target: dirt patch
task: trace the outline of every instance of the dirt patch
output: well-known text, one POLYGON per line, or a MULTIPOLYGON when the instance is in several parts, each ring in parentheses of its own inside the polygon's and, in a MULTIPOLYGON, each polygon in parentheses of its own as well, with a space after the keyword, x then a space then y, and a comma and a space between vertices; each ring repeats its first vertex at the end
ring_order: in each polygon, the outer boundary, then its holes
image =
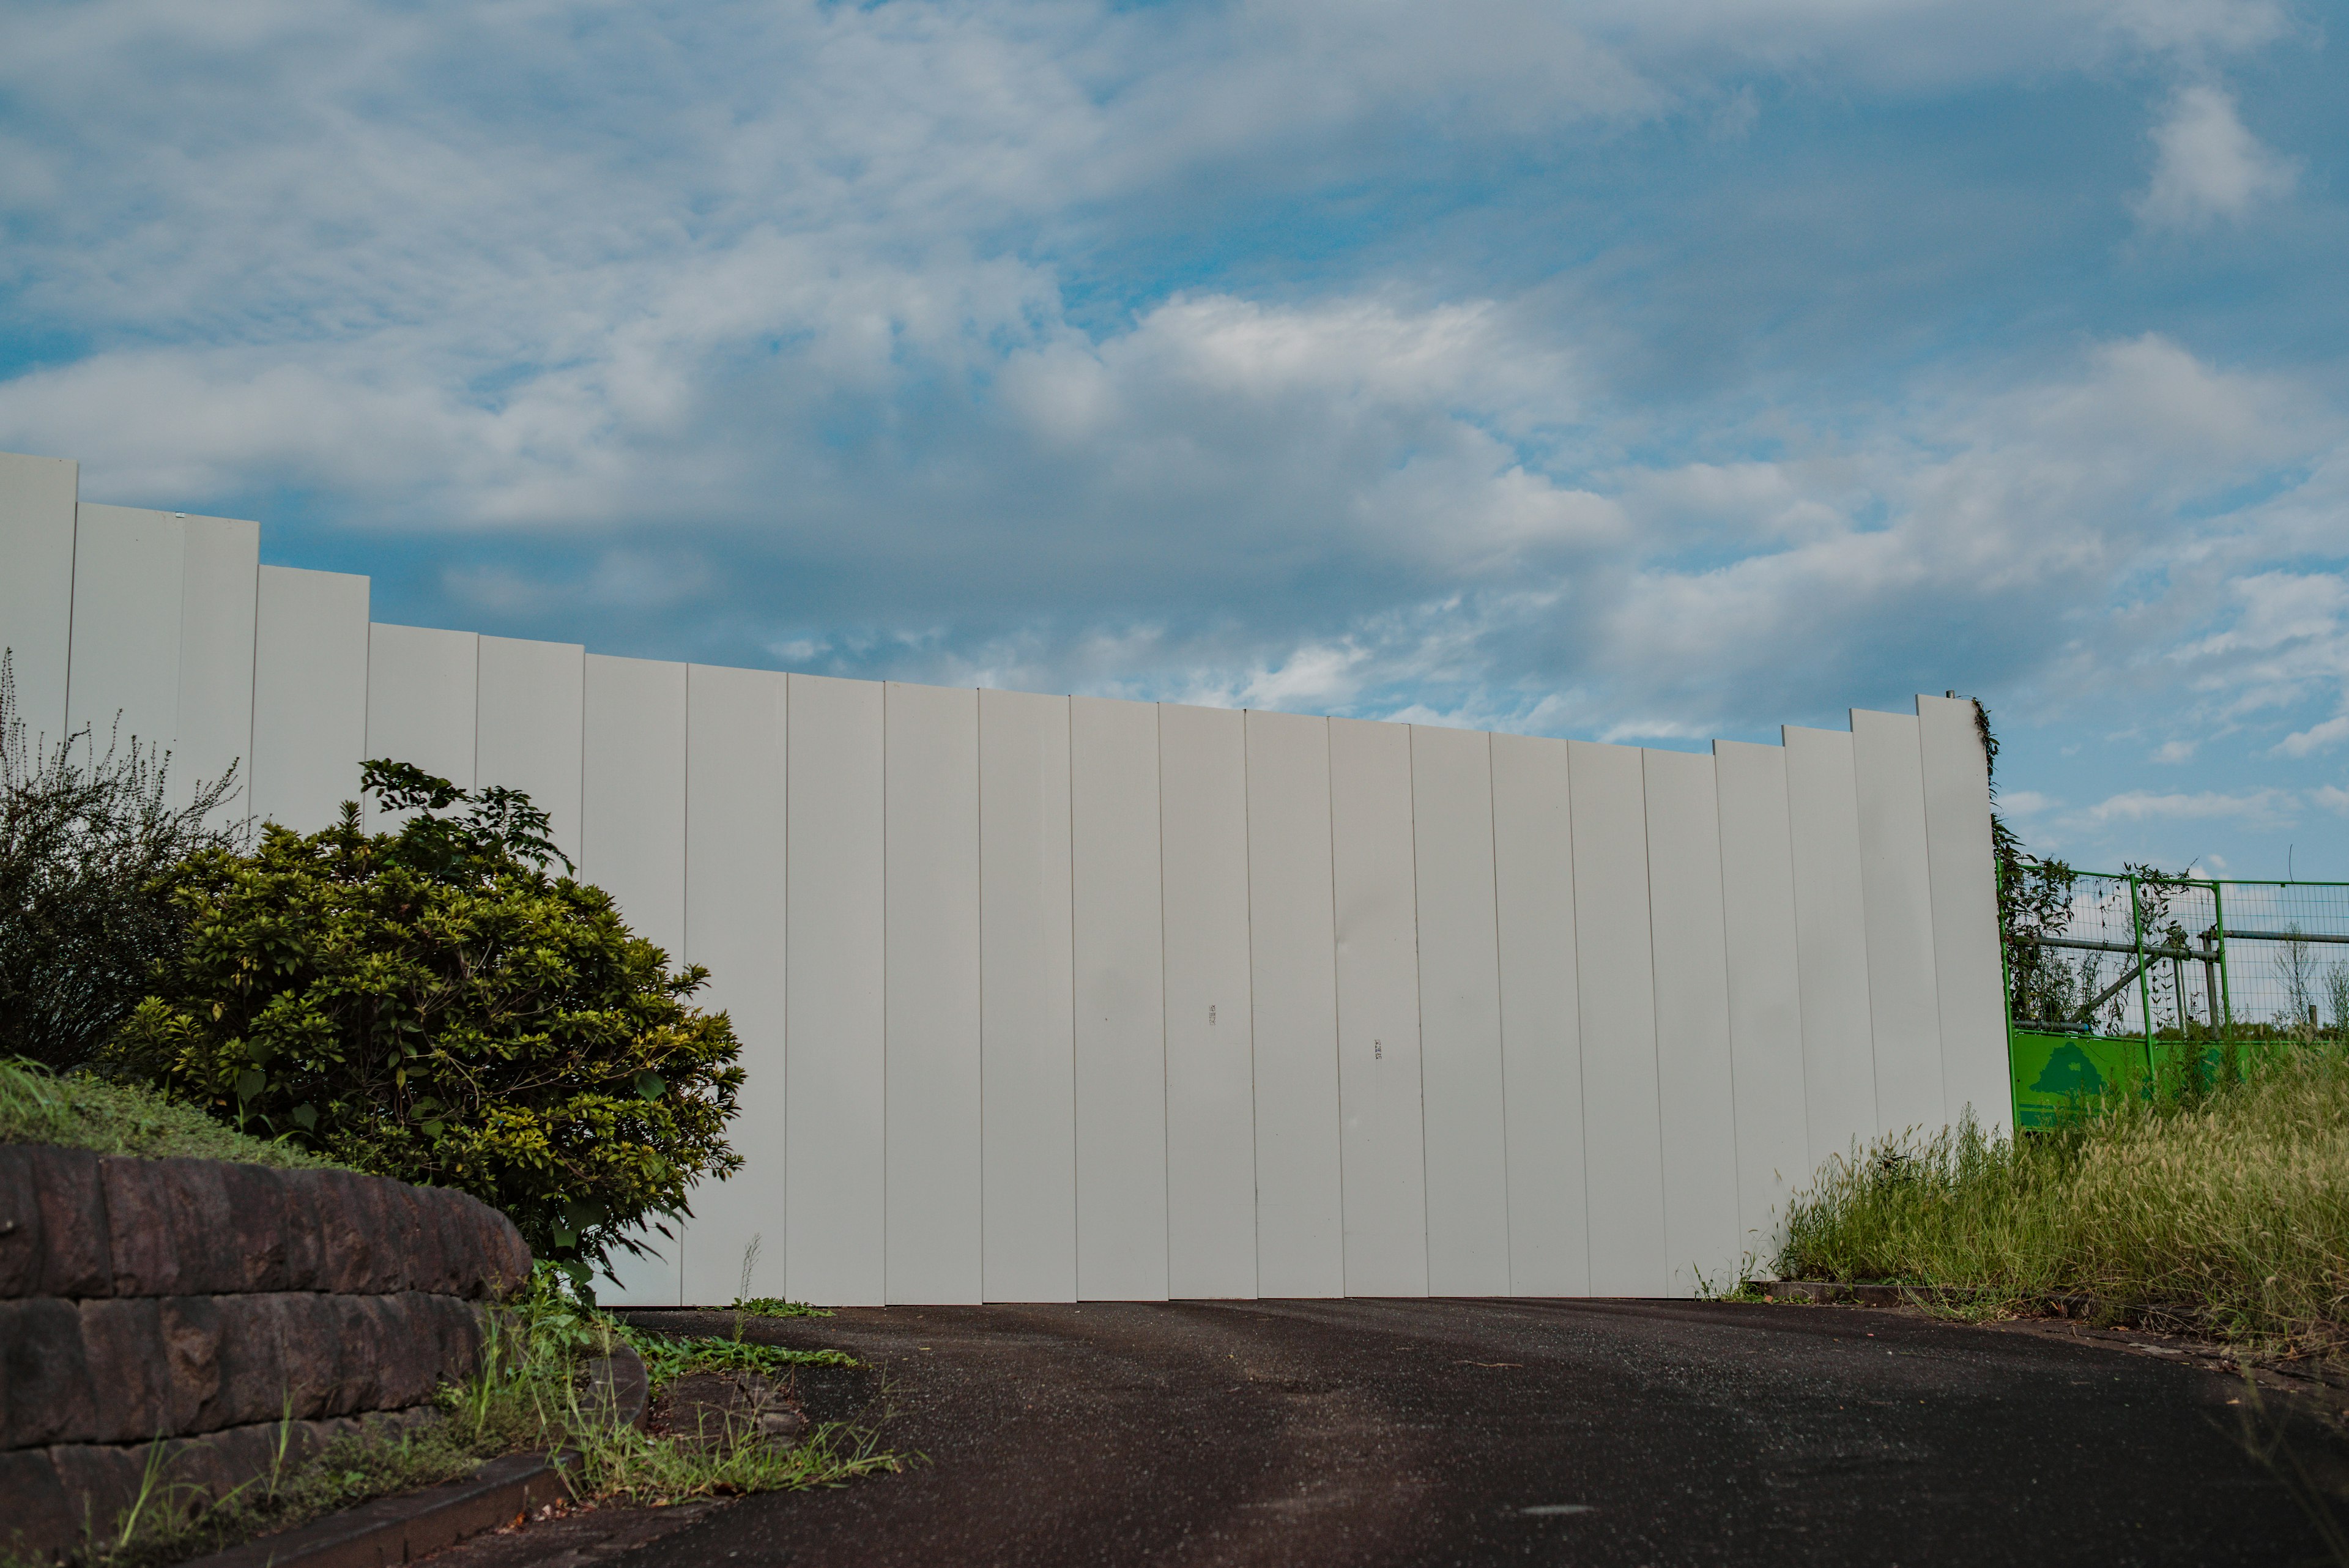
POLYGON ((707 1446, 738 1434, 753 1432, 766 1440, 785 1444, 798 1442, 811 1425, 792 1380, 780 1381, 759 1375, 702 1371, 673 1379, 655 1396, 647 1414, 647 1431, 707 1446))

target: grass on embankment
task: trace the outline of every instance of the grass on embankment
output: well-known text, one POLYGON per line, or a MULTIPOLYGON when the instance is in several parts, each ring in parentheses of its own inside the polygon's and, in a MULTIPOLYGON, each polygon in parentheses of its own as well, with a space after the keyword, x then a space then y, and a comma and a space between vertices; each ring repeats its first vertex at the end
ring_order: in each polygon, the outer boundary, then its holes
POLYGON ((1830 1166, 1793 1202, 1779 1271, 1784 1277, 1892 1282, 1940 1288, 1952 1307, 1979 1313, 2024 1307, 2053 1296, 2089 1296, 2105 1314, 2140 1313, 2168 1326, 2285 1354, 2349 1355, 2349 1058, 2320 1046, 2253 1069, 2245 1081, 2159 1100, 2115 1096, 2075 1125, 2013 1140, 1983 1138, 1970 1124, 1927 1139, 1891 1138, 1830 1166))
POLYGON ((295 1168, 332 1167, 334 1163, 292 1147, 244 1135, 216 1121, 197 1107, 177 1103, 149 1088, 83 1075, 57 1076, 28 1064, 0 1061, 0 1142, 45 1143, 93 1150, 99 1154, 210 1158, 295 1168))

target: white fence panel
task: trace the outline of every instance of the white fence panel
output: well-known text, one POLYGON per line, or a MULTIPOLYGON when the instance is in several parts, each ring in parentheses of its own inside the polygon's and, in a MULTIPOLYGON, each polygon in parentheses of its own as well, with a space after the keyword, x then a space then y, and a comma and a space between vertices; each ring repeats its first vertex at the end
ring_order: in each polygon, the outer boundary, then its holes
POLYGON ((1735 1096, 1741 1246, 1766 1263, 1782 1240, 1786 1197, 1811 1169, 1804 1084, 1804 1046, 1796 950, 1796 923, 1785 752, 1778 746, 1715 742, 1727 973, 1735 1096))
POLYGON ((1168 1293, 1164 933, 1162 920, 1158 714, 1155 705, 1076 696, 1071 700, 1071 793, 1072 877, 1078 1294, 1082 1299, 1164 1299, 1168 1293))
MULTIPOLYGON (((583 877, 608 891, 635 933, 665 950, 672 964, 682 962, 685 933, 686 723, 686 665, 588 654, 585 662, 580 870, 583 877)), ((637 1235, 645 1251, 615 1261, 616 1302, 632 1304, 682 1304, 688 1239, 678 1217, 661 1217, 637 1235)))
POLYGON ((190 516, 184 523, 178 726, 173 750, 171 798, 179 805, 192 800, 197 784, 213 784, 236 768, 236 785, 209 819, 220 826, 242 822, 248 814, 259 530, 254 522, 190 516))
POLYGON ((1568 742, 1581 1052, 1591 1289, 1605 1295, 1659 1295, 1668 1285, 1655 1011, 1641 756, 1636 748, 1568 742))
POLYGON ((749 1294, 781 1294, 788 1248, 784 1229, 786 1003, 784 987, 787 865, 784 803, 788 678, 778 673, 695 665, 687 673, 685 940, 683 959, 711 971, 698 1004, 728 1011, 740 1046, 745 1079, 727 1137, 747 1166, 730 1181, 703 1183, 694 1193, 682 1293, 688 1303, 724 1304, 742 1289, 744 1256, 755 1241, 758 1251, 749 1294))
POLYGON ((687 665, 588 654, 584 666, 581 872, 611 894, 635 933, 662 948, 675 963, 683 960, 685 934, 687 665))
POLYGON ((792 675, 788 698, 786 937, 786 1270, 790 1293, 813 1302, 878 1305, 885 1292, 885 1006, 884 689, 876 683, 792 675))
POLYGON ((72 628, 67 721, 69 731, 89 726, 96 755, 136 739, 143 752, 159 758, 178 732, 181 614, 184 593, 185 524, 168 513, 84 504, 78 508, 73 575, 76 600, 72 628))
MULTIPOLYGON (((474 784, 480 638, 475 634, 377 623, 369 628, 366 757, 407 763, 467 789, 474 784)), ((386 831, 401 814, 386 814, 370 799, 362 802, 363 818, 370 831, 386 831)))
POLYGON ((886 1205, 888 1300, 913 1303, 977 1303, 982 1293, 981 1037, 978 699, 977 691, 891 683, 886 690, 886 1205))
POLYGON ((1068 1301, 1076 1296, 1074 1050, 1068 699, 988 691, 980 692, 979 763, 983 1018, 984 1293, 991 1301, 1068 1301))
POLYGON ((1257 1293, 1247 717, 1240 711, 1161 705, 1159 753, 1165 1006, 1168 1291, 1176 1297, 1252 1297, 1257 1293))
POLYGON ((255 815, 305 833, 320 831, 337 819, 342 803, 359 798, 359 767, 366 742, 369 579, 364 576, 265 566, 259 567, 256 616, 253 752, 253 798, 255 815))
POLYGON ((17 700, 30 743, 54 745, 65 734, 73 605, 78 464, 67 460, 0 453, 0 649, 9 650, 17 700))
POLYGON ((1567 744, 1564 741, 1495 734, 1492 739, 1493 824, 1508 1186, 1507 1208, 1512 1290, 1522 1296, 1582 1295, 1588 1292, 1588 1226, 1567 744))
POLYGON ((1933 1129, 1944 1124, 1941 1052, 1919 725, 1915 717, 1853 710, 1851 718, 1879 1130, 1933 1129))
POLYGON ((1333 718, 1327 722, 1327 791, 1335 917, 1337 1013, 1343 1117, 1344 1289, 1353 1295, 1426 1295, 1430 1288, 1424 1153, 1419 975, 1409 730, 1399 725, 1333 718))
POLYGON ((1933 878, 1933 968, 1940 995, 1940 1064, 1943 1105, 1952 1121, 1969 1106, 1984 1131, 2005 1131, 2013 1117, 2013 1087, 2006 1065, 2006 971, 1999 959, 1999 883, 1990 862, 1990 758, 1982 751, 1980 709, 1963 698, 1919 696, 1916 713, 1924 767, 1926 854, 1933 878))
POLYGON ((1416 725, 1410 727, 1416 914, 1421 976, 1423 1096, 1429 1289, 1439 1295, 1508 1294, 1510 1221, 1495 903, 1490 737, 1482 732, 1416 725))
POLYGON ((523 791, 550 817, 550 837, 575 863, 583 849, 580 833, 585 674, 584 649, 581 646, 484 636, 480 641, 475 775, 479 784, 523 791))
POLYGON ((1944 1108, 1953 1119, 1968 1106, 1985 1130, 2003 1131, 2011 1122, 2012 1101, 1990 830, 1989 775, 1973 701, 1920 695, 1918 700, 1938 992, 1943 1057, 1944 1108))
POLYGON ((1666 1247, 1672 1294, 1687 1295, 1710 1284, 1733 1283, 1740 1255, 1736 1133, 1717 788, 1712 756, 1651 748, 1642 753, 1651 899, 1666 1247))
POLYGON ((1267 1296, 1335 1296, 1345 1292, 1345 1213, 1341 1177, 1340 1076, 1330 907, 1331 742, 1322 719, 1251 711, 1247 717, 1254 1029, 1257 1291, 1267 1296))
POLYGON ((1852 741, 1848 733, 1788 726, 1783 729, 1795 898, 1798 971, 1811 1168, 1847 1151, 1853 1140, 1871 1137, 1878 1127, 1867 960, 1867 944, 1852 741))

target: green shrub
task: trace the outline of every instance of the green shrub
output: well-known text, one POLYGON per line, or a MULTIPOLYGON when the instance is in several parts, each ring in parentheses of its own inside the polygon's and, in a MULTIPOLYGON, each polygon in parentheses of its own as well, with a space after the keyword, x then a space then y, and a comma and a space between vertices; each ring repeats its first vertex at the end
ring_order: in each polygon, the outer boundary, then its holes
POLYGON ((148 1077, 242 1129, 284 1137, 363 1170, 468 1191, 508 1213, 540 1257, 570 1261, 582 1279, 616 1250, 643 1251, 627 1232, 652 1215, 683 1213, 695 1179, 730 1174, 741 1162, 721 1137, 742 1078, 730 1020, 688 1004, 708 976, 698 966, 672 972, 663 950, 629 932, 605 891, 548 872, 547 817, 514 791, 468 792, 401 763, 368 763, 364 785, 386 809, 415 813, 395 833, 366 834, 351 804, 335 826, 306 836, 272 825, 250 855, 209 847, 183 862, 160 883, 189 925, 187 939, 119 1033, 109 1057, 114 1070, 148 1077))
POLYGON ((230 836, 206 820, 234 790, 233 768, 216 782, 198 784, 185 805, 168 805, 168 753, 130 737, 98 753, 88 724, 52 744, 29 741, 15 691, 12 653, 0 649, 0 1057, 21 1057, 61 1072, 87 1064, 145 993, 152 966, 176 950, 182 927, 178 913, 154 888, 155 879, 191 852, 231 845, 230 836))

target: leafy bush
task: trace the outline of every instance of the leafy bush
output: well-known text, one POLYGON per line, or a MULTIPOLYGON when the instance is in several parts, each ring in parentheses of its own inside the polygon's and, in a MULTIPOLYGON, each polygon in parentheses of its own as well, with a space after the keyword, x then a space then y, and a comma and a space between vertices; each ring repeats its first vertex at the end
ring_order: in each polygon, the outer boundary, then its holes
POLYGON ((206 819, 235 790, 234 771, 196 789, 185 806, 167 805, 168 754, 132 737, 97 754, 92 729, 86 725, 50 747, 29 741, 15 690, 12 653, 0 649, 0 1057, 22 1057, 60 1072, 86 1064, 145 993, 152 967, 176 950, 182 929, 179 913, 152 886, 159 876, 192 852, 232 846, 231 836, 206 819))
POLYGON ((616 1249, 642 1251, 627 1231, 651 1215, 684 1213, 691 1182, 740 1167, 722 1137, 742 1075, 729 1018, 688 1005, 708 974, 697 966, 672 972, 663 950, 629 932, 605 891, 549 872, 548 817, 515 791, 468 792, 403 763, 367 763, 364 787, 388 810, 413 813, 395 833, 366 834, 350 803, 335 826, 307 836, 272 825, 252 854, 205 848, 160 880, 190 930, 119 1036, 109 1061, 116 1070, 146 1076, 242 1128, 283 1137, 363 1170, 468 1191, 508 1213, 540 1257, 569 1261, 582 1282, 616 1249))

